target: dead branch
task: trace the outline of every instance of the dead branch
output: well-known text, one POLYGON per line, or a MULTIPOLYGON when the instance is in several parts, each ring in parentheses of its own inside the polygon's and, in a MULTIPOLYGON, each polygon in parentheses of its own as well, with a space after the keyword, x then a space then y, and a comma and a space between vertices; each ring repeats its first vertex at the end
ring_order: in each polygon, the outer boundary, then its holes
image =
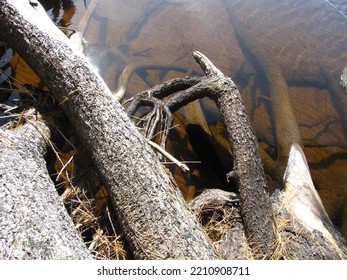
MULTIPOLYGON (((193 101, 207 96, 215 101, 223 119, 229 135, 229 139, 234 155, 234 169, 230 174, 237 182, 241 198, 241 211, 245 224, 246 232, 252 246, 258 248, 260 254, 269 255, 272 249, 272 245, 276 241, 274 240, 272 210, 268 194, 266 192, 267 187, 256 140, 249 123, 241 97, 236 87, 230 78, 228 78, 203 55, 199 52, 194 52, 194 58, 206 73, 206 77, 202 77, 197 84, 195 79, 192 84, 188 78, 166 82, 164 86, 158 88, 162 89, 166 87, 173 89, 175 84, 181 85, 185 82, 188 87, 171 96, 167 96, 173 91, 163 94, 159 97, 166 97, 165 106, 173 112, 193 101)), ((146 94, 142 93, 135 97, 133 101, 136 104, 130 104, 131 110, 128 109, 128 112, 134 113, 134 108, 138 109, 142 99, 145 100, 146 94)), ((154 89, 147 92, 156 92, 154 89)))

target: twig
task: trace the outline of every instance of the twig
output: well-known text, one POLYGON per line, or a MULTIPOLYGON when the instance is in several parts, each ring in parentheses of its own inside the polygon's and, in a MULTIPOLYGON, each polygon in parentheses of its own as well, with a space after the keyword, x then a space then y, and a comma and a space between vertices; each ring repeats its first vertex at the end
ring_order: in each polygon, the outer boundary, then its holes
POLYGON ((74 159, 74 155, 72 156, 71 156, 67 162, 63 165, 60 171, 57 176, 56 181, 57 181, 59 180, 61 175, 66 168, 72 161, 74 159))
POLYGON ((187 165, 179 161, 174 157, 158 145, 152 141, 151 140, 147 140, 148 143, 162 154, 170 160, 185 172, 189 171, 190 170, 187 165))

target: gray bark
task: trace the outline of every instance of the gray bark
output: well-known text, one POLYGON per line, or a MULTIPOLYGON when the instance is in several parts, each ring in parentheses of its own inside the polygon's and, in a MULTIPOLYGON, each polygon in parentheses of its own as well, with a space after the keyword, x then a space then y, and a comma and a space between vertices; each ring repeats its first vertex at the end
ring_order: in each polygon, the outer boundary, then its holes
POLYGON ((239 207, 239 196, 235 193, 223 191, 219 189, 206 189, 198 196, 191 201, 190 205, 192 209, 200 219, 208 219, 215 216, 219 218, 215 223, 217 224, 213 226, 212 232, 217 231, 221 237, 213 243, 219 255, 222 259, 239 260, 251 259, 254 258, 254 253, 249 246, 244 227, 242 218, 239 207))
POLYGON ((273 160, 265 153, 262 154, 264 163, 270 172, 281 185, 283 182, 283 176, 286 166, 289 152, 293 143, 302 146, 302 140, 299 128, 296 119, 295 113, 291 104, 287 82, 279 63, 275 58, 267 53, 266 49, 259 40, 255 39, 253 34, 250 31, 249 22, 242 17, 235 14, 234 11, 233 3, 229 1, 224 1, 226 8, 227 9, 231 20, 237 28, 236 30, 238 39, 243 46, 249 51, 262 68, 266 77, 269 88, 271 99, 275 136, 277 152, 277 156, 275 160, 273 160), (269 57, 273 57, 270 61, 269 57))
POLYGON ((267 256, 272 252, 274 243, 275 242, 273 213, 269 197, 266 191, 267 185, 263 168, 258 149, 258 144, 248 119, 246 111, 239 92, 237 88, 231 79, 226 77, 217 69, 204 57, 195 53, 195 58, 203 67, 206 74, 211 77, 218 78, 215 82, 210 83, 206 85, 206 91, 210 93, 210 97, 215 100, 228 134, 229 140, 233 153, 233 171, 227 175, 236 180, 240 196, 240 208, 247 236, 252 247, 257 248, 259 255, 263 255, 267 256))
POLYGON ((233 170, 226 176, 232 179, 236 180, 237 186, 240 193, 240 205, 241 213, 244 223, 247 236, 251 246, 257 249, 260 257, 268 257, 272 252, 275 241, 274 230, 274 222, 272 214, 272 209, 269 197, 266 191, 267 185, 263 168, 258 149, 258 145, 247 116, 240 94, 233 81, 227 77, 217 68, 201 53, 195 51, 194 56, 195 60, 199 63, 207 76, 200 79, 198 83, 196 79, 183 78, 185 79, 176 79, 165 83, 160 87, 156 87, 145 92, 139 94, 140 98, 134 97, 134 104, 130 104, 128 112, 132 114, 138 107, 142 96, 152 96, 158 98, 162 98, 171 93, 174 89, 179 90, 186 89, 169 98, 166 102, 166 106, 173 112, 195 100, 206 96, 214 100, 220 113, 227 131, 229 140, 233 153, 233 170))
POLYGON ((111 196, 119 220, 135 258, 140 259, 165 259, 169 258, 186 259, 214 259, 215 255, 206 235, 185 202, 179 190, 175 189, 160 162, 124 111, 100 77, 86 59, 75 50, 64 34, 59 31, 49 19, 40 5, 33 7, 26 1, 1 0, 0 21, 1 36, 26 60, 42 79, 62 106, 88 150, 111 196))
MULTIPOLYGON (((0 33, 4 40, 16 49, 45 82, 67 114, 84 143, 111 196, 119 220, 134 257, 140 259, 212 259, 216 257, 214 250, 203 230, 181 195, 171 182, 168 175, 148 145, 100 77, 84 57, 76 50, 62 33, 54 26, 40 6, 31 6, 28 1, 0 0, 0 33)), ((205 57, 199 53, 195 53, 195 58, 204 69, 207 76, 198 81, 187 79, 189 86, 183 85, 185 90, 168 99, 166 106, 172 111, 198 98, 208 96, 216 101, 227 130, 234 157, 234 170, 228 175, 236 180, 240 194, 240 211, 247 238, 253 250, 253 257, 273 257, 276 241, 275 228, 278 237, 288 237, 288 247, 280 255, 289 258, 345 258, 345 240, 336 233, 331 225, 311 187, 307 188, 308 180, 306 174, 299 183, 291 181, 290 170, 286 172, 286 190, 273 199, 273 205, 266 191, 266 182, 256 140, 248 120, 239 92, 231 79, 225 76, 205 57), (277 219, 276 228, 273 215, 278 219, 286 219, 291 221, 281 228, 277 219), (305 209, 309 216, 300 216, 301 204, 307 205, 305 209), (320 226, 312 225, 312 215, 320 226), (292 203, 288 203, 293 196, 299 198, 292 203), (291 186, 304 186, 302 190, 291 186), (302 197, 301 192, 308 195, 302 197), (290 254, 284 254, 288 249, 290 254)), ((240 238, 241 243, 245 240, 241 223, 237 231, 231 232, 225 246, 230 246, 230 238, 240 238)), ((220 254, 238 257, 232 249, 218 248, 220 254)), ((38 247, 42 249, 47 248, 39 243, 38 247)), ((23 180, 33 179, 28 175, 23 180)), ((4 244, 4 249, 8 249, 8 244, 4 244)))
MULTIPOLYGON (((141 93, 135 97, 129 107, 129 112, 134 113, 142 103, 146 104, 146 98, 164 98, 178 90, 176 94, 166 99, 165 105, 173 112, 197 98, 209 97, 215 100, 229 134, 229 141, 233 149, 234 161, 234 169, 230 175, 236 178, 240 194, 240 212, 233 208, 232 227, 228 229, 223 238, 214 243, 217 251, 222 258, 246 258, 250 257, 261 258, 266 256, 272 259, 346 259, 346 242, 339 232, 333 226, 314 187, 304 154, 299 144, 293 144, 290 149, 289 158, 285 163, 286 170, 283 179, 284 190, 275 192, 270 203, 268 195, 265 191, 266 185, 263 175, 256 141, 252 133, 239 92, 231 80, 223 75, 209 60, 200 53, 196 52, 194 56, 207 75, 199 80, 186 78, 172 80, 141 93), (241 215, 243 223, 235 222, 241 215), (251 241, 251 255, 247 245, 251 241), (276 226, 272 222, 273 213, 276 226), (244 230, 248 238, 246 242, 244 230)), ((223 212, 229 212, 231 199, 229 194, 216 190, 210 190, 204 192, 191 203, 191 208, 201 216, 203 212, 223 209, 223 212)))
POLYGON ((91 259, 92 257, 76 230, 65 208, 47 171, 46 163, 43 158, 46 151, 45 137, 49 138, 49 130, 41 121, 33 120, 15 130, 0 128, 0 233, 0 259, 91 259))

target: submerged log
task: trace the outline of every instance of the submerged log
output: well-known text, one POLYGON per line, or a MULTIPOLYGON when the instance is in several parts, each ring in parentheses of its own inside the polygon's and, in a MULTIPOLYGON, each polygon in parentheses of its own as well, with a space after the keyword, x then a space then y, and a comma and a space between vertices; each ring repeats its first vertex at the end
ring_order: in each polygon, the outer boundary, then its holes
POLYGON ((215 255, 205 233, 188 207, 181 194, 172 184, 165 170, 147 143, 123 110, 99 75, 83 55, 73 47, 67 37, 52 23, 39 3, 35 1, 0 0, 0 29, 2 38, 12 46, 26 60, 42 79, 63 108, 86 147, 110 194, 118 219, 122 226, 125 237, 135 258, 140 259, 165 259, 169 258, 186 259, 214 259, 215 255))
POLYGON ((44 156, 46 149, 46 141, 49 137, 49 130, 46 125, 30 116, 26 115, 28 123, 16 129, 0 128, 0 226, 1 230, 0 241, 0 259, 93 259, 75 228, 56 190, 55 186, 48 173, 44 156))

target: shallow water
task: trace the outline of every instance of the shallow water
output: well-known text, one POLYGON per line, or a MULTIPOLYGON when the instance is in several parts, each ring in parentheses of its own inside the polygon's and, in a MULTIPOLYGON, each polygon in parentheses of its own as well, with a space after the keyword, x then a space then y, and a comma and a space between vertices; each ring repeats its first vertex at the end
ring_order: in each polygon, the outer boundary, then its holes
MULTIPOLYGON (((203 74, 192 58, 191 53, 197 49, 210 58, 213 63, 234 80, 242 94, 261 147, 274 158, 276 154, 276 141, 272 100, 270 95, 271 71, 280 72, 287 83, 289 96, 293 106, 315 185, 330 216, 336 225, 342 228, 347 237, 347 96, 340 86, 338 81, 347 62, 347 2, 340 0, 329 1, 319 0, 221 0, 217 1, 203 0, 130 0, 64 1, 52 5, 53 1, 43 1, 50 16, 58 25, 82 32, 87 42, 86 53, 112 90, 117 90, 119 77, 126 65, 133 65, 136 70, 129 81, 127 92, 128 96, 169 79, 181 76, 203 74)), ((216 163, 205 163, 212 159, 199 152, 194 144, 188 142, 189 136, 183 126, 191 122, 183 116, 187 112, 181 111, 180 126, 171 132, 172 140, 168 147, 180 160, 201 161, 201 164, 190 164, 194 173, 179 181, 187 193, 190 185, 199 185, 197 190, 207 187, 218 187, 224 183, 215 167, 216 163), (207 177, 205 173, 213 174, 212 179, 207 177)), ((204 99, 201 104, 208 123, 222 150, 228 150, 217 111, 210 101, 204 99)))

